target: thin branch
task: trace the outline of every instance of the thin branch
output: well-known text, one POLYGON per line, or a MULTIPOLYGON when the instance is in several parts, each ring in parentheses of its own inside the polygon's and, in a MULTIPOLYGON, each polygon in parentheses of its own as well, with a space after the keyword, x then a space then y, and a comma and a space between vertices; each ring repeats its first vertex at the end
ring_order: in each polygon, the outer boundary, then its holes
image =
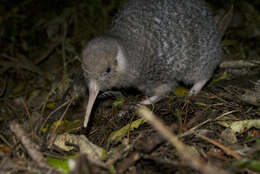
POLYGON ((174 146, 179 154, 180 157, 186 162, 188 166, 205 174, 229 174, 229 172, 212 165, 212 164, 206 162, 180 141, 177 136, 174 135, 167 126, 152 113, 147 107, 142 106, 138 108, 138 113, 144 118, 165 138, 174 146))
POLYGON ((26 111, 30 125, 31 130, 32 140, 34 140, 34 134, 32 122, 31 116, 28 108, 27 105, 26 105, 24 100, 22 98, 21 101, 26 111))
POLYGON ((26 133, 22 127, 15 121, 13 121, 12 123, 11 121, 10 128, 11 130, 21 142, 25 148, 32 159, 41 167, 49 169, 52 169, 48 164, 40 151, 38 150, 39 148, 35 143, 30 140, 30 139, 26 134, 26 133))

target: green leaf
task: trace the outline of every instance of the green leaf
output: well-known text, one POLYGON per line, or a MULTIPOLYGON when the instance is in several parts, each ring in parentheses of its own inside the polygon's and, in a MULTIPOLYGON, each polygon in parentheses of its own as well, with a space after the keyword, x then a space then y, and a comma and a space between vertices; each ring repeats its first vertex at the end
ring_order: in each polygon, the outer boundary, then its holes
POLYGON ((186 96, 187 95, 189 90, 186 88, 182 86, 178 86, 175 91, 175 94, 178 96, 186 96))
POLYGON ((117 100, 113 102, 113 106, 116 107, 119 105, 124 103, 125 101, 124 97, 120 97, 116 99, 117 100))
MULTIPOLYGON (((55 121, 51 126, 51 130, 53 130, 58 124, 58 129, 56 131, 59 133, 61 133, 73 131, 80 129, 82 124, 82 120, 75 120, 71 121, 65 120, 61 120, 63 121, 55 121)), ((42 129, 42 132, 46 132, 47 128, 47 125, 46 127, 42 129)))
POLYGON ((260 161, 256 160, 244 159, 241 160, 234 163, 235 166, 238 166, 242 168, 247 168, 254 171, 259 172, 260 172, 260 161))
POLYGON ((243 133, 249 129, 253 128, 253 127, 257 129, 260 129, 260 120, 258 119, 254 119, 250 120, 236 121, 231 122, 229 121, 218 121, 218 124, 223 125, 221 126, 227 127, 231 129, 233 133, 237 134, 238 132, 239 134, 243 133))
POLYGON ((60 173, 65 174, 67 174, 70 170, 68 163, 68 160, 64 160, 51 157, 47 157, 47 163, 53 167, 59 169, 60 173))
POLYGON ((225 39, 227 40, 223 40, 222 43, 222 45, 226 47, 229 46, 231 46, 238 45, 237 41, 233 40, 225 39))
POLYGON ((210 86, 219 81, 227 79, 227 72, 225 71, 221 76, 216 79, 214 79, 210 82, 209 86, 210 86))
POLYGON ((127 134, 129 130, 132 131, 136 128, 137 128, 141 125, 147 122, 146 120, 141 118, 141 119, 136 120, 133 122, 128 124, 120 129, 120 130, 112 132, 108 139, 109 142, 120 142, 123 137, 127 134))

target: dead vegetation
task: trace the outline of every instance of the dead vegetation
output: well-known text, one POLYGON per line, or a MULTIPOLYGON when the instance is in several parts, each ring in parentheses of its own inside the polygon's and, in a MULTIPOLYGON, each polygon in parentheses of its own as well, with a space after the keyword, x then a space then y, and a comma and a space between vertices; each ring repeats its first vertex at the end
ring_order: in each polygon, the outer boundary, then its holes
MULTIPOLYGON (((89 0, 85 2, 68 1, 62 6, 59 1, 33 3, 28 0, 15 4, 6 1, 0 5, 1 23, 3 27, 0 30, 0 129, 0 173, 89 173, 93 174, 108 173, 219 173, 255 173, 260 172, 259 130, 260 126, 260 89, 259 91, 260 68, 259 1, 236 1, 234 8, 234 19, 223 40, 223 47, 227 56, 213 77, 200 94, 195 97, 186 97, 187 88, 179 87, 175 92, 156 104, 148 108, 137 108, 135 104, 145 97, 131 89, 123 89, 123 95, 112 92, 107 92, 99 96, 93 110, 92 116, 87 129, 82 128, 85 104, 87 97, 80 68, 80 53, 81 49, 91 37, 102 32, 109 24, 113 15, 122 4, 115 1, 102 1, 89 0), (149 115, 156 116, 150 119, 149 115)), ((211 4, 215 10, 223 10, 221 3, 211 4)))

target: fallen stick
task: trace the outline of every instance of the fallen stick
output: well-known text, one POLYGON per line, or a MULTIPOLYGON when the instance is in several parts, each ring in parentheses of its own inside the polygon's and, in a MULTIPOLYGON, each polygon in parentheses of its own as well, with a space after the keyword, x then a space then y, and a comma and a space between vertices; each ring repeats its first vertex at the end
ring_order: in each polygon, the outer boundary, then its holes
POLYGON ((52 169, 48 164, 40 151, 38 150, 39 148, 36 144, 32 142, 28 136, 27 136, 25 131, 24 130, 18 123, 14 121, 10 124, 10 128, 11 130, 21 142, 25 148, 32 159, 41 167, 48 169, 52 169))
POLYGON ((138 109, 138 113, 144 118, 165 138, 174 146, 179 154, 180 158, 187 163, 188 166, 205 174, 230 174, 228 171, 224 170, 212 165, 212 164, 206 162, 180 141, 177 136, 173 134, 167 126, 163 124, 163 122, 156 117, 148 108, 144 106, 140 106, 138 109))

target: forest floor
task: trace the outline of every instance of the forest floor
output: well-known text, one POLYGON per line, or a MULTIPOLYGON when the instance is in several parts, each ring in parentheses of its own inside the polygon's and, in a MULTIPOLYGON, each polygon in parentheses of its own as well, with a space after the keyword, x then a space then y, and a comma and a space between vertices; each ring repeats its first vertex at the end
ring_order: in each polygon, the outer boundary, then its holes
MULTIPOLYGON (((260 5, 258 1, 237 1, 234 7, 234 17, 223 39, 222 43, 225 54, 223 61, 212 78, 197 96, 188 97, 187 93, 190 87, 182 85, 166 97, 157 103, 146 108, 136 108, 136 104, 147 97, 132 89, 124 89, 121 94, 113 92, 108 92, 99 95, 93 109, 88 127, 82 127, 88 95, 80 66, 82 49, 89 39, 103 32, 111 22, 112 17, 123 2, 105 1, 67 2, 60 6, 58 1, 33 3, 27 0, 15 4, 11 3, 0 4, 0 22, 3 26, 0 31, 0 174, 5 173, 72 173, 76 174, 125 173, 134 174, 181 173, 185 174, 192 173, 234 173, 243 174, 260 172, 260 26, 260 5)), ((215 11, 227 11, 229 8, 217 3, 211 5, 215 11)))

